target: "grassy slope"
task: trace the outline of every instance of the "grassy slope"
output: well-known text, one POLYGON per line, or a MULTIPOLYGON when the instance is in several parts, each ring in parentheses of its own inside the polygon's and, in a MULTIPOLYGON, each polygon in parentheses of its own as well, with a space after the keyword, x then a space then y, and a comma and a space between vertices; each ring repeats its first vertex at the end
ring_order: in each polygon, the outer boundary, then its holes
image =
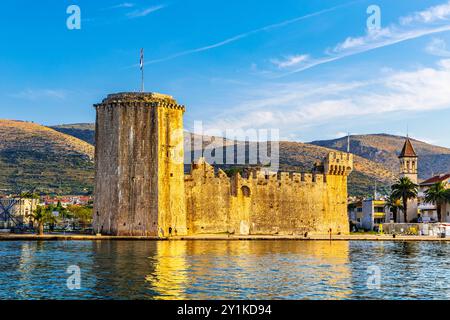
POLYGON ((95 146, 95 124, 87 123, 82 123, 78 124, 68 124, 49 127, 59 132, 73 136, 90 144, 95 146))
POLYGON ((72 136, 61 133, 47 127, 28 122, 0 120, 0 190, 12 192, 17 192, 22 189, 29 190, 35 188, 39 191, 49 193, 81 193, 87 190, 92 192, 93 180, 93 165, 94 147, 91 145, 72 136))
MULTIPOLYGON (((355 155, 355 171, 349 176, 349 190, 352 195, 361 195, 372 194, 376 181, 378 190, 386 189, 392 182, 398 171, 398 162, 397 155, 403 145, 404 137, 381 134, 374 135, 351 136, 351 150, 355 155)), ((321 159, 332 149, 346 151, 347 138, 333 140, 317 141, 308 144, 293 142, 280 142, 280 162, 282 170, 297 171, 310 171, 314 162, 321 159)), ((434 173, 450 171, 450 149, 435 146, 419 141, 413 140, 414 147, 419 155, 419 174, 422 179, 434 173)), ((56 130, 78 138, 92 144, 94 139, 94 124, 72 124, 52 127, 56 130)))
MULTIPOLYGON (((359 135, 351 136, 351 152, 365 158, 379 163, 392 172, 397 173, 399 169, 398 155, 405 141, 405 137, 382 134, 374 134, 372 135, 359 135)), ((436 146, 412 139, 413 145, 419 157, 419 178, 424 179, 434 174, 450 172, 450 149, 442 147, 436 146)), ((347 146, 347 137, 333 140, 318 141, 310 142, 312 144, 339 150, 346 150, 347 146)))

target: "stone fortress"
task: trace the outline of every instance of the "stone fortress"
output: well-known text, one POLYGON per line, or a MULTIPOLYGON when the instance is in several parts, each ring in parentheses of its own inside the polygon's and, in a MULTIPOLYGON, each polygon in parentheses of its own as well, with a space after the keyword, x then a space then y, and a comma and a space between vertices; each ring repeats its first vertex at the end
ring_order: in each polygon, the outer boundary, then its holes
POLYGON ((185 107, 180 105, 170 96, 154 93, 120 93, 110 95, 101 103, 94 106, 96 110, 96 156, 94 223, 94 232, 107 235, 162 237, 209 234, 261 235, 288 235, 321 234, 334 233, 349 234, 347 207, 347 178, 353 168, 353 154, 331 151, 313 173, 269 173, 255 170, 247 178, 237 174, 230 178, 221 170, 216 170, 202 158, 192 163, 189 175, 184 173, 183 118, 185 107))

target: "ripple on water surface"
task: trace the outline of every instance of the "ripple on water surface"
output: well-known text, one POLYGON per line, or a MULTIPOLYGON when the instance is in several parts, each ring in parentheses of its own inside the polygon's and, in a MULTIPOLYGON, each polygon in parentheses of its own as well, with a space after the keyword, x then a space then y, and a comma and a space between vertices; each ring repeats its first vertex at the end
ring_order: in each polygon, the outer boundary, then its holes
POLYGON ((18 242, 0 242, 0 299, 255 299, 450 299, 450 287, 446 279, 450 279, 449 261, 450 243, 431 242, 301 241, 133 241, 82 241, 18 242), (69 290, 67 286, 67 268, 74 265, 81 268, 81 289, 69 290), (367 285, 370 274, 367 269, 374 266, 380 268, 380 289, 370 289, 367 285))

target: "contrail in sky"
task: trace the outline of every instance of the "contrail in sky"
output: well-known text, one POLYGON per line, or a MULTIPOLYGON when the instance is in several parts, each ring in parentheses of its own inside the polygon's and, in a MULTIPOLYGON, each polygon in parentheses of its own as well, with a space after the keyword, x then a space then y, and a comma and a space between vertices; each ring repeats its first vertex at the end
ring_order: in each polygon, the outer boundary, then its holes
POLYGON ((363 0, 358 0, 326 9, 313 13, 302 16, 260 28, 244 33, 240 34, 219 42, 209 45, 176 53, 172 55, 163 58, 152 60, 145 63, 148 64, 152 64, 166 61, 174 59, 179 57, 188 55, 209 50, 220 47, 239 40, 263 31, 268 31, 288 25, 294 23, 330 12, 334 11, 341 8, 349 6, 362 1, 363 0))

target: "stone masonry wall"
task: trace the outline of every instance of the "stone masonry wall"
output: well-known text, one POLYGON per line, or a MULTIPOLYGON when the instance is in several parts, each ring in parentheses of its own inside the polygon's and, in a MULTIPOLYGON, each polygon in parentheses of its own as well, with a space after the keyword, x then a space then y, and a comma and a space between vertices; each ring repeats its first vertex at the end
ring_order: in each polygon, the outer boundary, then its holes
POLYGON ((170 96, 152 93, 121 93, 110 95, 96 106, 96 165, 94 219, 93 226, 96 233, 127 236, 157 236, 162 237, 191 234, 273 234, 294 235, 308 233, 326 234, 331 227, 332 232, 345 234, 349 232, 347 213, 347 177, 353 167, 353 155, 339 152, 330 152, 322 165, 323 174, 294 174, 284 173, 274 174, 254 173, 248 179, 237 175, 230 178, 221 170, 216 171, 202 159, 192 166, 190 175, 184 175, 183 124, 184 107, 180 105, 170 96))
MULTIPOLYGON (((198 163, 194 164, 190 174, 185 177, 186 210, 189 234, 207 234, 228 233, 244 235, 248 234, 255 235, 261 234, 300 235, 307 232, 311 234, 326 234, 331 227, 332 233, 349 234, 349 227, 347 213, 347 175, 352 166, 352 161, 346 162, 345 170, 331 174, 315 174, 285 173, 266 175, 262 173, 254 174, 246 179, 238 175, 230 179, 220 169, 216 175, 212 166, 200 159, 198 163)), ((331 153, 331 161, 336 155, 342 156, 338 153, 331 153)))
POLYGON ((159 209, 158 216, 159 236, 178 235, 183 235, 187 233, 186 224, 184 173, 183 124, 183 118, 184 108, 168 104, 158 109, 158 135, 159 139, 158 148, 158 205, 159 209))
POLYGON ((214 168, 204 161, 200 161, 192 166, 191 174, 185 176, 185 184, 187 223, 188 234, 198 234, 207 233, 212 234, 227 233, 231 231, 229 222, 231 207, 230 180, 223 171, 219 171, 217 175, 214 174, 214 168))
POLYGON ((176 162, 176 146, 180 138, 175 134, 183 125, 182 119, 185 108, 177 104, 175 100, 169 96, 150 93, 123 93, 108 96, 102 103, 95 106, 97 112, 96 127, 96 166, 94 220, 93 224, 95 232, 105 234, 131 236, 167 236, 170 232, 182 234, 186 233, 185 220, 183 165, 176 162))

